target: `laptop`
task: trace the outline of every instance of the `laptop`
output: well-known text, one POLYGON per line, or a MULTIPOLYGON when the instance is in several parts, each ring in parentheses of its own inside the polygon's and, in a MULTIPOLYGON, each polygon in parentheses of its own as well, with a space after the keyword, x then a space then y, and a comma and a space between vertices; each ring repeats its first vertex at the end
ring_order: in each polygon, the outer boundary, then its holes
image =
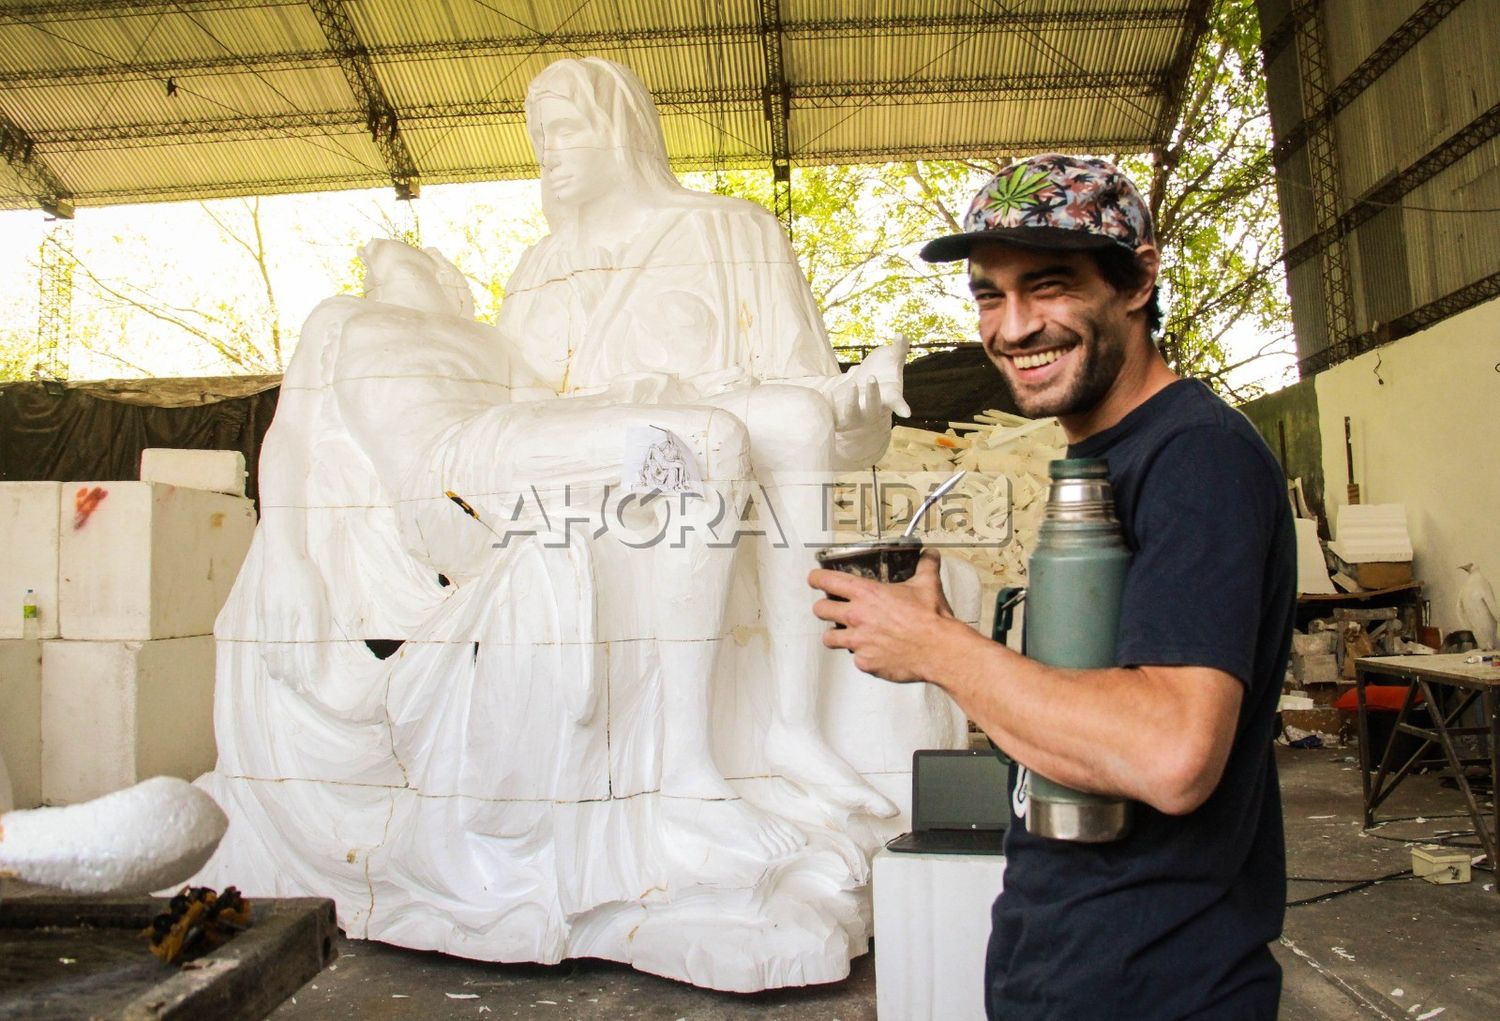
POLYGON ((1007 763, 996 750, 916 750, 913 755, 912 780, 912 832, 894 838, 885 846, 895 852, 962 854, 1003 854, 1003 838, 1010 819, 1007 763))

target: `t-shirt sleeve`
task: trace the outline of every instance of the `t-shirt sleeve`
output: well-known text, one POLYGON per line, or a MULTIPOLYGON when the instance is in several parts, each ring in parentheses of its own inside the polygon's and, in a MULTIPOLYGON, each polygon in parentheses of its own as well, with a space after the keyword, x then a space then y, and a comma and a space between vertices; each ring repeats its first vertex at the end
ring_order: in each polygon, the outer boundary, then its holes
POLYGON ((1246 439, 1221 426, 1186 430, 1171 439, 1148 467, 1134 515, 1135 550, 1123 597, 1117 655, 1120 665, 1204 666, 1222 670, 1249 684, 1253 671, 1278 499, 1283 498, 1265 458, 1246 439))

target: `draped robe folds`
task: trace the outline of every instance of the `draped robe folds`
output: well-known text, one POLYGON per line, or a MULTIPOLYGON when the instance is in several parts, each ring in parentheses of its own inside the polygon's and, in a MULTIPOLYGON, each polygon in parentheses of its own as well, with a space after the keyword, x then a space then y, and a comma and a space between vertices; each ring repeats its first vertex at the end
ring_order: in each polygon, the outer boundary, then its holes
MULTIPOLYGON (((262 524, 218 625, 217 770, 201 779, 232 819, 220 851, 194 882, 238 886, 251 896, 332 896, 349 935, 488 960, 549 962, 594 955, 709 987, 743 990, 837 980, 868 941, 867 854, 901 824, 828 814, 771 772, 756 743, 770 713, 751 550, 739 550, 715 682, 715 761, 748 800, 798 826, 808 843, 771 864, 684 837, 659 789, 662 683, 648 605, 665 550, 636 548, 538 513, 618 480, 626 428, 647 423, 677 430, 709 476, 726 484, 748 481, 748 464, 715 448, 710 412, 693 401, 767 380, 837 376, 815 307, 775 221, 753 205, 692 199, 668 211, 624 250, 585 258, 553 236, 528 251, 509 286, 499 331, 453 316, 340 297, 327 300, 309 317, 261 457, 262 524), (443 495, 451 489, 476 509, 478 522, 443 495), (502 544, 490 530, 518 532, 502 544)), ((824 690, 833 746, 898 799, 911 749, 961 742, 962 722, 948 702, 924 686, 886 686, 846 675, 824 690)))

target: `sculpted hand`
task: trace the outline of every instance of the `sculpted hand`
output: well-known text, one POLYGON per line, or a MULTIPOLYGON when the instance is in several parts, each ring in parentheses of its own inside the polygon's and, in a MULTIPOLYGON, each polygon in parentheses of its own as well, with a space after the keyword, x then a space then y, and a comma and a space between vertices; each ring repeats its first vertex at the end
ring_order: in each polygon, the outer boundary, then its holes
POLYGON ((875 349, 857 366, 850 370, 850 374, 856 374, 877 380, 883 406, 900 417, 910 417, 911 411, 903 395, 904 368, 909 348, 909 340, 902 334, 895 342, 875 349))
POLYGON ((814 570, 809 576, 809 584, 845 601, 823 599, 814 604, 813 611, 820 619, 845 625, 843 629, 829 629, 822 637, 826 647, 849 649, 859 669, 893 682, 924 681, 922 665, 948 623, 956 620, 941 587, 938 554, 931 550, 924 552, 914 577, 905 583, 888 584, 829 570, 814 570))
POLYGON ((882 456, 889 441, 890 413, 909 415, 911 411, 902 396, 902 375, 908 343, 904 337, 893 344, 878 348, 842 377, 830 395, 833 402, 838 460, 846 467, 869 465, 882 456))

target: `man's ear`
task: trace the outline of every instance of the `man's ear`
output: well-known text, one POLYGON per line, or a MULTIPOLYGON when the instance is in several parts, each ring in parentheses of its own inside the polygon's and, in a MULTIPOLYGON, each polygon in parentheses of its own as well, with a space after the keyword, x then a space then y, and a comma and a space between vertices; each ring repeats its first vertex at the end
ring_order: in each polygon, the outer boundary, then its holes
POLYGON ((1160 256, 1156 246, 1149 244, 1144 244, 1135 249, 1134 254, 1142 273, 1140 286, 1129 295, 1127 304, 1130 312, 1140 311, 1148 304, 1156 286, 1160 264, 1160 256))

